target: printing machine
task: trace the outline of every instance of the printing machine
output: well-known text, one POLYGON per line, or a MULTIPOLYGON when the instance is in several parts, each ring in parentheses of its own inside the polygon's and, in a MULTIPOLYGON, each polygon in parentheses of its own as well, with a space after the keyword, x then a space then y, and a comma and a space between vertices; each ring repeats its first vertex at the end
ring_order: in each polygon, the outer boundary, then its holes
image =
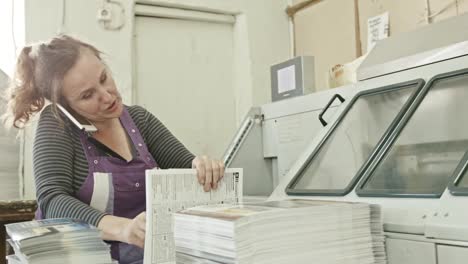
POLYGON ((247 116, 224 156, 224 161, 230 167, 244 167, 244 195, 251 197, 259 196, 274 200, 294 198, 366 202, 382 206, 388 264, 450 264, 468 263, 468 26, 468 14, 380 41, 368 55, 357 71, 358 82, 350 85, 260 106, 252 109, 247 116))

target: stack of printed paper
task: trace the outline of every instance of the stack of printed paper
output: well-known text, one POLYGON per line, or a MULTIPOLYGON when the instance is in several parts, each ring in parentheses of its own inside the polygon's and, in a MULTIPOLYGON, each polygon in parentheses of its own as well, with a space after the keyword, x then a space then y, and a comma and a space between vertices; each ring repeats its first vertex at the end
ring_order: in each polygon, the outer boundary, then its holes
POLYGON ((171 169, 165 170, 155 169, 146 171, 146 205, 147 207, 146 224, 145 249, 144 264, 171 264, 175 263, 176 257, 174 244, 172 216, 174 212, 199 205, 234 203, 242 202, 242 169, 234 168, 230 168, 225 171, 224 176, 218 183, 217 188, 207 192, 204 191, 203 186, 199 184, 197 177, 197 171, 193 169, 171 169))
POLYGON ((240 205, 206 205, 183 210, 174 214, 174 233, 177 263, 253 263, 257 264, 294 263, 354 263, 358 264, 375 263, 385 263, 384 241, 381 217, 379 208, 370 204, 309 200, 287 200, 281 201, 255 203, 240 205))
POLYGON ((74 264, 91 263, 95 263, 106 264, 113 263, 110 254, 110 247, 101 239, 99 230, 95 227, 83 222, 70 219, 46 219, 48 220, 31 221, 6 225, 6 231, 11 239, 8 241, 15 250, 15 255, 8 256, 8 263, 13 264, 41 264, 70 263, 74 264))

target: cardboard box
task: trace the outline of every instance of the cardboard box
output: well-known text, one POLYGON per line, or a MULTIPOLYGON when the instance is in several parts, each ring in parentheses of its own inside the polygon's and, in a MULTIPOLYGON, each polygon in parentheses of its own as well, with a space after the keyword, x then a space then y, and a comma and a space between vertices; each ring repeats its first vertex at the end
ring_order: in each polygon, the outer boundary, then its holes
POLYGON ((456 0, 430 0, 430 3, 429 1, 431 15, 435 15, 431 18, 431 23, 435 23, 457 15, 457 5, 456 0))
POLYGON ((296 13, 294 17, 295 31, 295 48, 296 56, 309 55, 315 57, 315 66, 316 90, 323 90, 328 88, 327 83, 329 69, 336 65, 354 60, 361 51, 357 44, 358 36, 356 29, 355 1, 349 0, 327 0, 314 3, 296 13))
POLYGON ((468 0, 457 0, 457 6, 459 16, 461 14, 468 13, 468 0))

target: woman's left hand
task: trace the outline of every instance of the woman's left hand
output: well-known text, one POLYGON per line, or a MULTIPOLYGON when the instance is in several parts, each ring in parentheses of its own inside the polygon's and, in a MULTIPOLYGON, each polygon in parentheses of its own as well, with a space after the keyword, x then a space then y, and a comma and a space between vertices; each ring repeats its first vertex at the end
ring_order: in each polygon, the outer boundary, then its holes
POLYGON ((212 189, 217 189, 218 185, 218 181, 224 177, 224 170, 225 170, 223 162, 218 160, 214 160, 206 156, 198 156, 193 159, 192 164, 192 168, 195 168, 197 171, 198 182, 204 186, 204 191, 208 192, 212 189))

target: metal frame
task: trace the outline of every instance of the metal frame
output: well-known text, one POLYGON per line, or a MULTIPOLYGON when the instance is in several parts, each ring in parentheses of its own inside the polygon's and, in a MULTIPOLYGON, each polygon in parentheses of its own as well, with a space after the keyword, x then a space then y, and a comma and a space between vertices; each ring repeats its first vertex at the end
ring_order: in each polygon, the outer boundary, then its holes
POLYGON ((165 6, 154 4, 144 4, 139 1, 134 8, 134 15, 137 16, 155 17, 164 18, 185 20, 207 22, 219 23, 226 24, 235 24, 236 20, 235 15, 218 12, 210 12, 199 10, 186 8, 182 8, 175 6, 165 6))
POLYGON ((380 151, 382 145, 386 142, 387 138, 391 135, 392 129, 403 116, 424 86, 425 81, 422 78, 409 81, 390 85, 373 89, 362 91, 355 95, 347 106, 318 145, 286 187, 285 191, 288 195, 307 196, 343 196, 352 191, 363 173, 374 158, 380 151), (403 89, 416 84, 416 89, 410 96, 382 136, 382 138, 378 141, 371 154, 358 171, 356 175, 352 178, 349 184, 343 189, 329 190, 331 189, 294 189, 294 187, 302 176, 304 171, 309 163, 318 155, 320 151, 329 138, 348 113, 358 99, 362 96, 373 94, 383 93, 392 90, 403 89))
POLYGON ((468 150, 464 155, 461 161, 455 170, 451 178, 448 188, 451 194, 455 196, 468 196, 468 187, 458 187, 457 185, 460 179, 464 176, 466 177, 465 173, 467 172, 468 168, 468 150))
POLYGON ((223 156, 223 162, 225 167, 229 167, 234 156, 237 152, 247 136, 254 124, 255 120, 261 118, 260 108, 252 108, 247 115, 242 123, 240 127, 223 156))
POLYGON ((468 75, 468 68, 463 69, 436 75, 430 79, 417 96, 401 120, 399 120, 392 132, 381 147, 377 157, 372 160, 362 175, 362 179, 357 188, 356 189, 357 196, 368 197, 393 197, 416 198, 440 198, 444 192, 433 194, 419 194, 403 193, 397 190, 367 190, 363 188, 371 178, 377 167, 387 155, 389 151, 399 137, 401 133, 432 87, 438 82, 445 79, 453 78, 464 75, 468 75))

